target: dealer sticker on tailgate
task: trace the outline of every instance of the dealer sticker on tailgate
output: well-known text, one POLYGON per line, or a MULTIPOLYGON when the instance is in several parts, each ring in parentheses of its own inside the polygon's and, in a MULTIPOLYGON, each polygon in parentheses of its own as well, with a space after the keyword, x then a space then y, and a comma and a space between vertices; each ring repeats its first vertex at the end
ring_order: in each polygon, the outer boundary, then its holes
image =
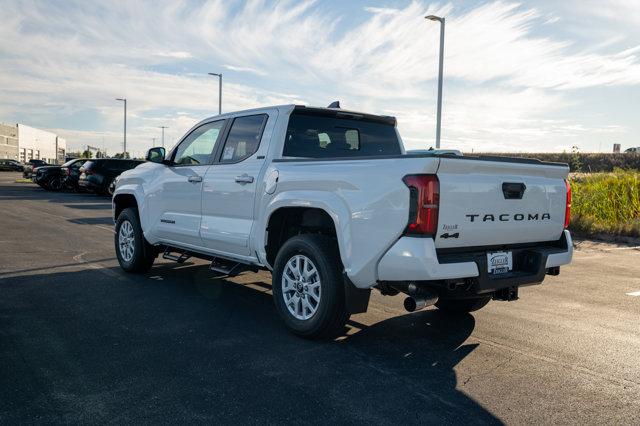
POLYGON ((501 251, 499 252, 491 252, 487 253, 487 258, 488 272, 491 274, 500 274, 509 272, 513 269, 512 252, 508 251, 501 251))

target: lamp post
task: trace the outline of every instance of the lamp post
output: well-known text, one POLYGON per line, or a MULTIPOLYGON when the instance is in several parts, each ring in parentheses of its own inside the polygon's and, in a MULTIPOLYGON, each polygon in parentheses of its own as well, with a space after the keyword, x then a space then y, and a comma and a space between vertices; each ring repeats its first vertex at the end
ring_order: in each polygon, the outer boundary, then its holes
POLYGON ((220 73, 208 73, 208 75, 217 76, 219 79, 219 116, 222 112, 222 74, 220 73))
POLYGON ((165 126, 160 126, 158 127, 162 129, 162 147, 166 146, 165 145, 164 132, 164 130, 169 127, 165 126))
POLYGON ((127 99, 125 98, 116 98, 117 101, 123 101, 124 103, 124 131, 123 156, 125 155, 127 151, 126 142, 126 127, 127 107, 127 99))
POLYGON ((439 149, 440 147, 441 131, 441 122, 442 100, 443 72, 443 61, 444 45, 445 23, 445 17, 438 17, 434 15, 429 15, 424 18, 432 21, 436 21, 440 22, 440 37, 439 60, 438 94, 437 105, 437 117, 436 140, 436 148, 439 149))

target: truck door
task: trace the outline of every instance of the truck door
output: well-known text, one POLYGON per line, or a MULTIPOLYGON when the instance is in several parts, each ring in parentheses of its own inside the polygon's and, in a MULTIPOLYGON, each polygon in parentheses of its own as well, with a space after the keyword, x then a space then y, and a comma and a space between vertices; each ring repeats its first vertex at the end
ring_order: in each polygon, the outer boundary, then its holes
POLYGON ((249 241, 255 217, 254 208, 256 192, 260 185, 268 144, 276 118, 277 109, 266 113, 238 116, 233 119, 224 142, 217 151, 216 160, 204 177, 202 199, 202 213, 201 236, 204 246, 223 254, 252 257, 249 241))
POLYGON ((174 151, 171 159, 172 163, 161 171, 162 175, 153 181, 160 182, 156 188, 150 188, 148 199, 150 221, 153 225, 153 231, 162 242, 173 243, 179 246, 187 246, 201 247, 200 229, 202 205, 202 182, 213 160, 215 148, 224 130, 225 120, 218 120, 203 124, 190 132, 180 143, 174 151))

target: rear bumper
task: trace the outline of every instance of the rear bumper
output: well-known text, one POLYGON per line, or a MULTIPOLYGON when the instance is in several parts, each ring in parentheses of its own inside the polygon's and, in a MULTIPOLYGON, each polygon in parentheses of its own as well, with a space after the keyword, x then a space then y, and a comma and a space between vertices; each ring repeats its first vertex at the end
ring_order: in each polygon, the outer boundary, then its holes
POLYGON ((530 246, 508 248, 513 252, 514 262, 514 271, 497 277, 490 276, 487 271, 486 257, 487 249, 477 249, 466 252, 438 254, 432 238, 421 238, 403 237, 383 256, 378 265, 378 280, 386 282, 409 281, 416 282, 454 280, 468 278, 473 278, 477 294, 512 286, 530 285, 542 282, 548 268, 554 268, 571 262, 573 251, 572 240, 569 231, 565 230, 559 242, 548 245, 530 246))

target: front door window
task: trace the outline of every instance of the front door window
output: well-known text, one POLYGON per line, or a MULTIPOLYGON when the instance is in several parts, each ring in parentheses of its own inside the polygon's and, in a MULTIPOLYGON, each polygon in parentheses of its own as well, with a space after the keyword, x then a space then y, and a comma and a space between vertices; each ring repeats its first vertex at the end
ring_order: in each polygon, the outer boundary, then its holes
POLYGON ((224 126, 224 120, 220 120, 202 125, 190 133, 181 143, 177 149, 172 163, 177 166, 190 165, 190 166, 211 164, 212 155, 216 143, 224 126))

